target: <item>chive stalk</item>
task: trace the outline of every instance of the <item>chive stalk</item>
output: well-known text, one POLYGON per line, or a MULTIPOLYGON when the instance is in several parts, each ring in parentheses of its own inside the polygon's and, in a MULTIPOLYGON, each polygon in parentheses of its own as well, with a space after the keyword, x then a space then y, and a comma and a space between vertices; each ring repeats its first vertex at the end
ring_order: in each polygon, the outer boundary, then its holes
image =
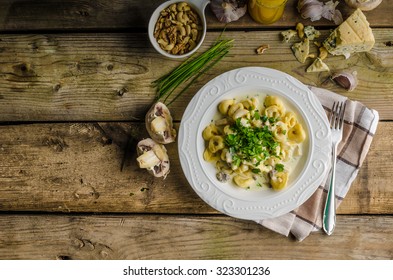
POLYGON ((156 100, 164 99, 163 104, 169 105, 173 102, 183 93, 202 75, 216 64, 224 57, 226 56, 233 45, 234 40, 222 39, 219 38, 210 48, 198 56, 193 56, 186 60, 172 71, 156 80, 152 83, 154 87, 156 87, 157 93, 156 100), (187 83, 185 87, 168 103, 170 97, 177 87, 185 83, 187 83))

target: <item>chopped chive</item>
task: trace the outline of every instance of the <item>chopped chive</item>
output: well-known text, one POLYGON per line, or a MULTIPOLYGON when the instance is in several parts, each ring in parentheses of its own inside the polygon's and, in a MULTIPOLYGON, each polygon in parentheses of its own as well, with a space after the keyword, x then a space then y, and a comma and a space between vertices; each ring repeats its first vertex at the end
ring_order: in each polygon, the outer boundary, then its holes
POLYGON ((181 64, 179 66, 169 73, 152 82, 152 86, 156 87, 157 93, 156 100, 164 99, 163 103, 169 105, 173 102, 191 86, 198 78, 215 65, 224 57, 229 53, 230 48, 232 48, 234 40, 221 39, 221 35, 208 50, 198 56, 192 56, 181 64), (183 89, 167 104, 169 98, 179 86, 186 83, 187 83, 183 89))

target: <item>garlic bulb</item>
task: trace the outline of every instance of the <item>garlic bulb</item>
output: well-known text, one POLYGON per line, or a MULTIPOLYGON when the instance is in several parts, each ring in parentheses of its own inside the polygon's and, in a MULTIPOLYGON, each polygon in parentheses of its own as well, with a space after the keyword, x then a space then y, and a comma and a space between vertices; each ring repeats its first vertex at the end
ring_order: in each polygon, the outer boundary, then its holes
POLYGON ((355 71, 343 70, 333 74, 330 78, 340 86, 349 91, 351 91, 355 89, 358 83, 357 74, 357 72, 355 71))
POLYGON ((369 11, 374 9, 383 1, 381 0, 345 0, 346 4, 350 7, 357 9, 358 8, 362 10, 363 11, 369 11))
POLYGON ((334 2, 330 1, 323 3, 317 0, 299 0, 297 7, 298 11, 301 15, 302 18, 307 19, 309 18, 312 21, 316 21, 322 18, 332 21, 337 25, 343 23, 343 18, 341 12, 338 10, 336 8, 339 3, 338 1, 334 2))
POLYGON ((245 0, 211 0, 210 7, 211 5, 211 9, 216 16, 219 21, 222 22, 227 23, 238 20, 240 18, 246 14, 247 8, 247 1, 245 0))

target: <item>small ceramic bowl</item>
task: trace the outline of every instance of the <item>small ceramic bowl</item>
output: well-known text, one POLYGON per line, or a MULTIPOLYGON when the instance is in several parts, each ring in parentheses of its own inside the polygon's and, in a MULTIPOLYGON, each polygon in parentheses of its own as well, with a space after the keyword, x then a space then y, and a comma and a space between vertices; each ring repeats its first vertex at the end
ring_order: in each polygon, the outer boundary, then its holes
POLYGON ((171 0, 163 3, 157 7, 151 16, 149 22, 148 29, 148 33, 150 41, 153 46, 156 50, 156 51, 165 56, 169 58, 179 59, 187 57, 191 55, 197 51, 202 44, 204 40, 206 33, 206 19, 204 11, 206 7, 210 0, 171 0), (178 55, 171 54, 162 49, 154 36, 154 28, 162 10, 175 3, 179 3, 180 2, 186 2, 192 7, 194 11, 198 13, 202 23, 202 34, 200 39, 195 48, 188 52, 184 54, 178 55))

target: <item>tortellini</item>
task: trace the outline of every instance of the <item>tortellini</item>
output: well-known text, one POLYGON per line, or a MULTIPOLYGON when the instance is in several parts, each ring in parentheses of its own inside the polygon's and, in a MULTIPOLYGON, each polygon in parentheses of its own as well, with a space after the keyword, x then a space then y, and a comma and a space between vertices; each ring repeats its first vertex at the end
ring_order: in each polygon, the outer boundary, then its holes
POLYGON ((219 135, 218 128, 213 124, 211 124, 205 128, 202 134, 204 140, 208 141, 214 136, 219 135))
POLYGON ((285 108, 283 103, 281 99, 278 98, 280 97, 274 96, 267 96, 264 101, 264 105, 266 108, 267 109, 274 106, 275 110, 281 115, 283 115, 285 112, 285 108))
POLYGON ((275 190, 279 190, 283 189, 286 185, 288 180, 288 172, 284 171, 280 171, 282 172, 272 172, 271 178, 270 179, 270 183, 273 189, 275 190))
POLYGON ((239 110, 243 110, 244 109, 244 105, 241 103, 236 103, 234 104, 229 107, 227 115, 231 117, 239 110))
POLYGON ((301 124, 297 123, 288 131, 288 136, 289 140, 291 140, 295 142, 300 143, 304 141, 306 137, 306 134, 301 124))
POLYGON ((285 142, 287 135, 288 130, 288 126, 284 123, 280 121, 279 123, 278 121, 272 129, 273 135, 277 140, 281 142, 285 142))
POLYGON ((246 188, 248 187, 254 183, 254 179, 251 177, 246 176, 242 175, 235 175, 233 178, 233 179, 237 186, 244 188, 246 188))
POLYGON ((288 111, 290 112, 286 112, 286 113, 283 120, 286 125, 290 128, 291 128, 296 125, 297 121, 296 115, 292 112, 288 111))
POLYGON ((281 190, 287 186, 291 172, 294 168, 293 162, 302 155, 302 149, 300 145, 306 140, 306 132, 296 114, 288 109, 280 97, 267 95, 264 99, 257 95, 238 100, 234 99, 222 100, 218 105, 218 115, 202 132, 202 136, 206 144, 203 156, 205 160, 214 163, 217 171, 217 179, 225 184, 230 179, 237 187, 248 189, 262 187, 268 187, 274 190, 281 190))
POLYGON ((271 105, 265 109, 265 115, 269 118, 276 118, 274 119, 281 117, 282 113, 282 112, 279 107, 275 105, 271 105))
POLYGON ((213 153, 208 149, 205 149, 204 152, 203 157, 205 161, 211 162, 215 162, 219 160, 220 159, 218 155, 213 153))
POLYGON ((228 100, 225 100, 221 102, 220 103, 218 107, 219 112, 223 115, 227 115, 228 113, 229 107, 234 104, 235 101, 232 99, 228 100))
POLYGON ((216 153, 221 150, 225 147, 224 140, 225 139, 221 136, 217 135, 210 138, 208 147, 209 149, 212 153, 216 153))

